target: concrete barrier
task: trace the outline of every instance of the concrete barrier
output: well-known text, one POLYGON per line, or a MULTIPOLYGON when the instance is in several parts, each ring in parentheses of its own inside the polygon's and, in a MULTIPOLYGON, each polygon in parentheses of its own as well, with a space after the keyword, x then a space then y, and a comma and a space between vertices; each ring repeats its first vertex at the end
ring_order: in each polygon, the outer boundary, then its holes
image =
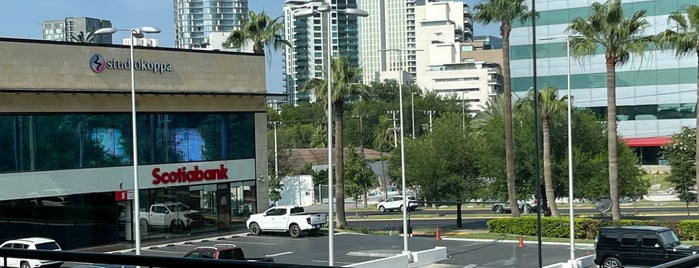
POLYGON ((408 254, 398 254, 398 255, 391 257, 382 258, 359 263, 351 264, 342 267, 350 267, 373 268, 382 268, 405 267, 409 267, 410 259, 408 254))
POLYGON ((411 268, 417 267, 421 267, 429 265, 445 259, 447 258, 447 247, 435 247, 434 249, 430 249, 422 251, 412 252, 412 258, 413 262, 409 263, 411 268))
POLYGON ((360 263, 351 264, 342 267, 378 268, 390 268, 401 267, 409 268, 424 267, 436 263, 436 262, 447 258, 447 247, 434 247, 436 248, 414 252, 410 252, 410 255, 405 253, 390 257, 372 260, 360 263), (412 262, 410 261, 412 257, 412 262))

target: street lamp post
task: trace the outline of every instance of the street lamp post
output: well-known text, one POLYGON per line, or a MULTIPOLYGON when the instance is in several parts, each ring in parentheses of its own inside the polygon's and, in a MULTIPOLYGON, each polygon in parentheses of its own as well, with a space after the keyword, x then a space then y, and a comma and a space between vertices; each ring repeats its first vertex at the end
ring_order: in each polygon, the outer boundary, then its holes
MULTIPOLYGON (((327 79, 327 128, 328 160, 328 223, 328 242, 329 266, 334 266, 334 231, 333 194, 332 189, 333 185, 332 154, 332 101, 332 36, 332 14, 331 0, 327 0, 321 4, 314 10, 312 5, 307 5, 294 11, 292 17, 301 18, 305 18, 317 13, 324 13, 327 21, 326 27, 327 55, 326 69, 327 79)), ((361 17, 369 16, 367 12, 363 10, 354 8, 347 8, 343 10, 345 14, 361 17)), ((337 13, 342 10, 336 10, 337 13)))
POLYGON ((570 256, 569 263, 575 267, 575 253, 574 218, 573 195, 573 163, 572 130, 572 115, 571 108, 572 104, 571 85, 571 75, 570 52, 570 39, 573 38, 579 37, 579 35, 568 35, 564 36, 559 36, 539 39, 542 40, 566 39, 567 76, 567 112, 568 158, 569 196, 569 222, 570 244, 570 256))
POLYGON ((418 92, 412 92, 411 95, 411 112, 412 130, 412 138, 414 141, 415 137, 415 119, 414 100, 414 95, 418 92))
MULTIPOLYGON (((408 206, 406 191, 405 164, 404 132, 403 100, 402 90, 403 80, 403 64, 402 55, 403 49, 397 49, 383 49, 380 51, 393 51, 398 52, 399 62, 399 110, 400 132, 401 164, 401 176, 403 203, 402 205, 403 209, 403 245, 404 243, 403 253, 409 253, 408 242, 408 224, 407 220, 408 206)), ((414 133, 413 136, 414 139, 414 133)))
POLYGON ((159 33, 160 29, 148 26, 129 29, 103 28, 99 29, 94 32, 94 35, 101 34, 112 34, 118 31, 130 31, 130 63, 131 101, 131 116, 132 132, 133 176, 134 192, 132 214, 132 219, 134 230, 135 254, 140 256, 141 252, 140 226, 139 213, 140 200, 139 195, 138 170, 138 156, 137 133, 136 106, 135 78, 134 65, 134 46, 135 38, 143 38, 145 33, 159 33))

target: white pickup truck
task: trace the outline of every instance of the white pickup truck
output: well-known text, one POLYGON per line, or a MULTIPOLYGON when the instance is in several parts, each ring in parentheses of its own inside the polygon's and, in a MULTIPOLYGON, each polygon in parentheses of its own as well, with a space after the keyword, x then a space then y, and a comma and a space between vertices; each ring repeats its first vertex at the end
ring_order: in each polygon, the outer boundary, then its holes
POLYGON ((152 227, 157 228, 165 228, 174 231, 181 231, 191 226, 194 221, 195 215, 198 215, 198 211, 192 210, 185 204, 177 202, 166 202, 162 203, 155 203, 150 206, 148 211, 140 211, 140 222, 142 230, 148 230, 152 227))
POLYGON ((315 236, 318 232, 327 222, 325 213, 304 213, 303 207, 285 206, 278 206, 269 209, 262 213, 254 214, 247 220, 247 225, 250 231, 251 235, 256 236, 263 232, 288 232, 291 237, 298 238, 305 232, 309 235, 315 236))

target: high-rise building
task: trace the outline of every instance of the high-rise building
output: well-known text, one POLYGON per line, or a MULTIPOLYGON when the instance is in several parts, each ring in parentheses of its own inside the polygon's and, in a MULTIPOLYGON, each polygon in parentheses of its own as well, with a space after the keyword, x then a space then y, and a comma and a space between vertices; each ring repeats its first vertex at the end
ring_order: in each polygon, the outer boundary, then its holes
POLYGON ((43 40, 88 43, 112 44, 112 35, 93 35, 92 33, 98 29, 112 27, 111 21, 107 20, 85 17, 68 17, 58 20, 50 20, 42 22, 43 40))
POLYGON ((365 0, 358 0, 359 7, 369 12, 370 16, 361 22, 360 29, 361 33, 362 67, 364 71, 364 83, 368 84, 373 81, 381 81, 387 79, 395 79, 394 74, 397 70, 402 70, 408 73, 408 84, 417 80, 419 64, 417 60, 419 36, 424 34, 419 31, 420 26, 442 26, 449 27, 453 32, 447 35, 453 38, 448 43, 471 41, 473 34, 471 15, 468 5, 462 1, 451 0, 443 1, 407 0, 387 0, 383 1, 365 0), (387 50, 402 50, 400 53, 385 51, 387 50))
MULTIPOLYGON (((649 49, 642 56, 630 55, 630 60, 625 65, 616 67, 616 84, 617 128, 619 136, 639 154, 643 164, 663 164, 658 158, 659 146, 668 143, 672 135, 679 132, 682 126, 695 127, 697 94, 696 81, 697 64, 696 57, 677 58, 672 51, 649 49)), ((536 6, 539 17, 536 24, 537 66, 537 88, 556 86, 559 90, 559 96, 565 96, 567 92, 566 28, 575 17, 587 18, 591 11, 591 3, 599 1, 585 0, 576 1, 538 0, 536 6)), ((571 60, 570 76, 571 80, 571 92, 574 107, 592 110, 606 119, 607 100, 606 87, 606 71, 604 51, 598 49, 598 54, 593 57, 586 57, 571 60)), ((526 91, 533 85, 532 58, 532 31, 531 23, 521 24, 514 22, 510 38, 512 89, 513 93, 526 91)), ((643 34, 654 35, 668 28, 668 16, 671 12, 696 3, 696 0, 656 0, 654 1, 623 1, 622 6, 627 17, 639 10, 647 10, 646 18, 650 25, 643 34)))
MULTIPOLYGON (((326 35, 327 31, 326 13, 321 12, 306 18, 294 18, 292 12, 298 8, 309 7, 316 8, 325 1, 301 0, 286 0, 283 9, 283 16, 285 28, 284 39, 293 44, 284 48, 284 69, 286 93, 289 97, 289 102, 296 104, 303 102, 315 102, 315 96, 309 92, 302 92, 301 88, 309 81, 314 78, 325 79, 324 67, 327 60, 327 39, 326 35)), ((359 67, 360 55, 358 38, 359 38, 358 24, 359 18, 341 12, 348 8, 357 8, 356 0, 333 0, 330 11, 332 30, 331 40, 332 44, 331 55, 335 57, 344 56, 349 58, 350 67, 359 67)))
POLYGON ((242 30, 243 20, 248 14, 248 0, 173 0, 175 16, 175 45, 177 48, 188 49, 205 47, 211 44, 210 34, 215 32, 224 33, 230 33, 236 30, 242 30))

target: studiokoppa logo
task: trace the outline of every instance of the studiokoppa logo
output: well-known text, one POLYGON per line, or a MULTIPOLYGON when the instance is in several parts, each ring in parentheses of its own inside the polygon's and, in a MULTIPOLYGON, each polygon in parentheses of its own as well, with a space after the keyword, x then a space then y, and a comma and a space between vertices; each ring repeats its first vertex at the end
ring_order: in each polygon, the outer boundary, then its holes
POLYGON ((94 54, 90 59, 90 67, 92 71, 96 73, 100 73, 103 72, 106 67, 106 65, 104 57, 99 54, 94 54))

